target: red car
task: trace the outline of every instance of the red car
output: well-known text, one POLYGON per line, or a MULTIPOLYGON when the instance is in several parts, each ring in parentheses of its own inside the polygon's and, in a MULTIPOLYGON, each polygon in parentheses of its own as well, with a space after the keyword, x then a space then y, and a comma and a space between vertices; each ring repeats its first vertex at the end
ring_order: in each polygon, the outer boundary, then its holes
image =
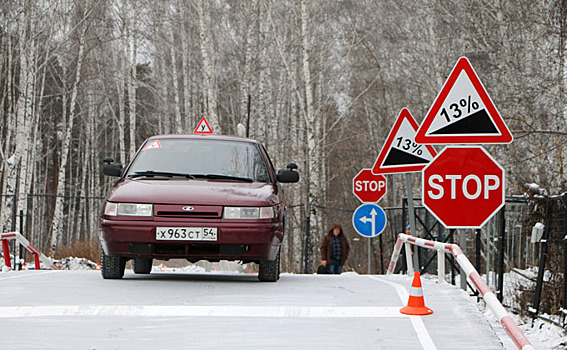
POLYGON ((113 158, 105 158, 104 175, 120 177, 105 199, 100 218, 99 237, 102 245, 101 260, 102 278, 118 279, 123 277, 126 261, 133 260, 133 272, 140 274, 150 274, 153 259, 186 259, 191 262, 202 260, 212 261, 229 260, 259 263, 259 281, 278 281, 280 246, 283 240, 286 210, 283 191, 279 183, 298 182, 299 176, 294 163, 276 173, 265 149, 258 141, 238 137, 191 135, 166 135, 152 137, 145 141, 128 166, 124 168, 118 164, 112 164, 113 158))

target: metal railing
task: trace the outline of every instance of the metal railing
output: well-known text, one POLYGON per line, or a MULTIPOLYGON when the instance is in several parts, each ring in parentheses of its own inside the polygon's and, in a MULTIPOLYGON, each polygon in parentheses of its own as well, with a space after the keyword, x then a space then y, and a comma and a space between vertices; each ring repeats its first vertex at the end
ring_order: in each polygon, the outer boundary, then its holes
POLYGON ((520 350, 534 349, 533 346, 514 322, 491 289, 487 285, 462 251, 458 245, 427 240, 400 233, 396 242, 388 270, 387 274, 392 274, 396 264, 403 244, 406 252, 406 261, 409 275, 413 275, 413 265, 411 247, 412 244, 420 247, 437 251, 438 271, 438 282, 445 282, 445 254, 451 254, 455 259, 481 295, 490 309, 520 350))

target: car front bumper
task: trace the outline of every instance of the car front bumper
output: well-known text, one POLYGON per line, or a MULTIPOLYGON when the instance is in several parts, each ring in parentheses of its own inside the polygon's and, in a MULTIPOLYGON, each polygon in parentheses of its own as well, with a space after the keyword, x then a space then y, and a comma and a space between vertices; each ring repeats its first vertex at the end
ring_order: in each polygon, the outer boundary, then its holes
POLYGON ((113 256, 120 256, 132 258, 139 257, 148 257, 160 259, 183 258, 191 261, 206 260, 210 261, 229 260, 236 260, 257 262, 261 260, 275 260, 283 238, 283 224, 279 222, 225 222, 218 220, 205 222, 201 221, 190 222, 186 221, 166 221, 112 220, 101 218, 99 228, 99 237, 105 254, 113 256), (218 227, 217 241, 198 241, 156 240, 156 227, 218 227))

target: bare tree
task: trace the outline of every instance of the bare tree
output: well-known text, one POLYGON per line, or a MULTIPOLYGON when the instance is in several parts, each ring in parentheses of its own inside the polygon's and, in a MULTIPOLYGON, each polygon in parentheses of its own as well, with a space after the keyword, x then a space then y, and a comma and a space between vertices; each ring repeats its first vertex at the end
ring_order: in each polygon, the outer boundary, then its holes
POLYGON ((78 49, 77 60, 75 70, 75 77, 71 89, 71 93, 68 116, 66 122, 64 134, 61 147, 61 158, 59 168, 57 186, 57 195, 52 223, 51 250, 52 254, 56 250, 61 238, 63 221, 63 208, 64 202, 68 160, 72 137, 72 133, 76 112, 77 97, 80 83, 81 83, 81 73, 82 65, 85 53, 85 36, 88 26, 84 24, 78 27, 78 49))

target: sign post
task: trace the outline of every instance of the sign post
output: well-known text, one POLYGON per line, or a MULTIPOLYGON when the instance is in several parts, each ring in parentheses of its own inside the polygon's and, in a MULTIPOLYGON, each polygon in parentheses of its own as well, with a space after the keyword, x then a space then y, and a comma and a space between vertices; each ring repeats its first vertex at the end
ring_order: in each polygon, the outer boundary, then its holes
MULTIPOLYGON (((412 172, 420 172, 437 154, 433 146, 415 143, 415 139, 419 126, 407 108, 403 108, 397 118, 375 162, 372 172, 376 174, 387 173, 406 173, 406 191, 408 200, 409 222, 412 236, 416 236, 416 227, 414 206, 413 199, 412 172)), ((414 246, 414 266, 419 266, 418 246, 414 246)))
MULTIPOLYGON (((372 203, 377 202, 387 193, 387 184, 386 179, 383 175, 377 174, 373 174, 370 169, 362 169, 353 179, 353 193, 362 203, 372 203)), ((368 274, 371 274, 371 241, 368 239, 368 274)), ((367 238, 371 238, 374 236, 363 235, 367 238)), ((371 228, 371 232, 375 232, 374 228, 371 228)), ((375 226, 375 222, 373 219, 372 222, 375 226)), ((384 226, 385 224, 385 215, 384 217, 384 226)), ((360 233, 356 227, 354 228, 360 233)))

